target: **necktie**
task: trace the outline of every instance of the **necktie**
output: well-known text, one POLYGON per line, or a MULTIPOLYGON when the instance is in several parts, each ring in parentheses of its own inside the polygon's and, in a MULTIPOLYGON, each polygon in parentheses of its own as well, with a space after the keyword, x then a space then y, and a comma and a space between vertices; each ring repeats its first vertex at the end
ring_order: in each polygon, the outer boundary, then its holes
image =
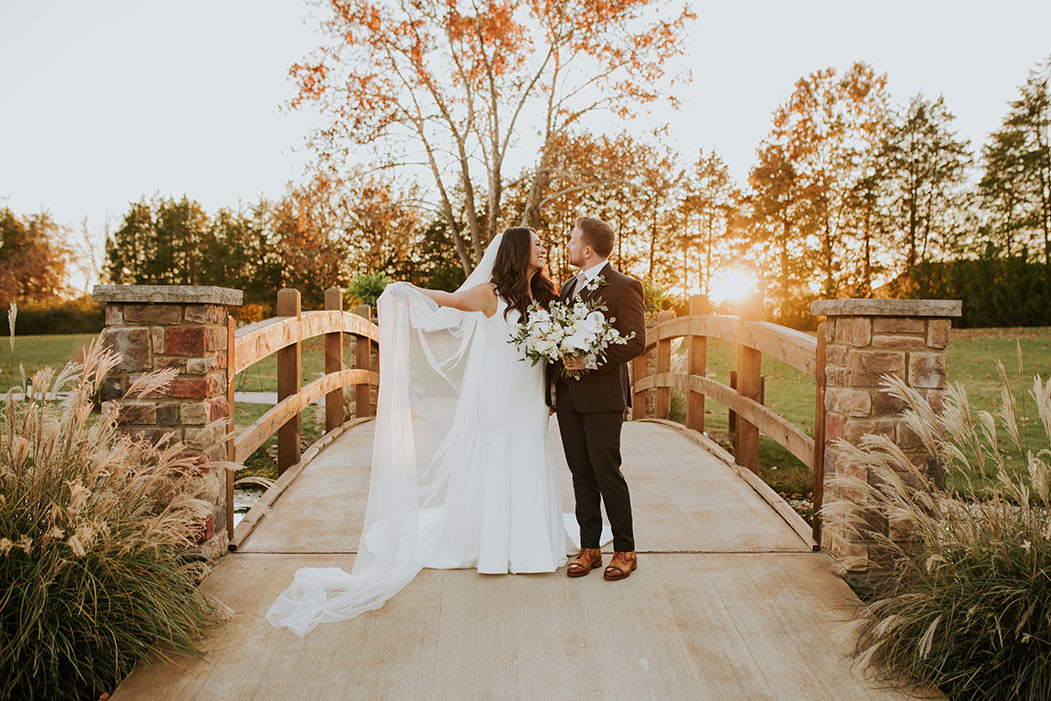
POLYGON ((572 299, 579 295, 582 291, 587 282, 586 276, 583 272, 574 278, 573 288, 569 298, 572 299))

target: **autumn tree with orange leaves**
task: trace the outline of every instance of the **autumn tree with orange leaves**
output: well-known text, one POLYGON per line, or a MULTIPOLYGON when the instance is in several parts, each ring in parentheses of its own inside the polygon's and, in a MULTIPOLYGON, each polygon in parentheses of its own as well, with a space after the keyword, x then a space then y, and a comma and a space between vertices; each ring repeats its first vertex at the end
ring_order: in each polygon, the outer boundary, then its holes
POLYGON ((710 295, 712 278, 714 272, 713 261, 720 262, 720 250, 732 238, 733 220, 739 208, 740 195, 721 156, 713 150, 706 152, 702 149, 692 169, 685 179, 685 192, 680 205, 680 213, 684 223, 678 238, 682 257, 682 285, 684 289, 696 289, 706 295, 710 295), (696 255, 696 267, 691 267, 691 252, 696 255), (696 269, 696 277, 690 274, 696 269))
MULTIPOLYGON (((857 62, 840 75, 832 68, 816 71, 799 79, 792 94, 774 113, 772 134, 759 146, 760 161, 749 178, 758 200, 760 213, 772 219, 770 230, 777 238, 804 238, 808 250, 814 251, 813 266, 821 278, 822 294, 833 297, 851 283, 843 275, 852 268, 846 261, 858 258, 860 247, 851 223, 856 217, 851 207, 865 206, 865 201, 851 196, 877 154, 885 136, 889 106, 885 74, 879 74, 867 64, 857 62)), ((787 265, 782 242, 782 286, 787 280, 787 265)))
POLYGON ((321 169, 336 171, 353 156, 378 169, 396 169, 403 177, 411 172, 430 194, 419 202, 446 221, 460 264, 469 272, 494 234, 507 224, 534 221, 542 198, 549 196, 553 143, 589 116, 604 113, 626 118, 660 97, 657 90, 675 78, 667 64, 681 52, 682 30, 694 16, 687 5, 673 8, 656 0, 488 0, 432 2, 428 0, 327 0, 324 26, 329 42, 290 70, 299 90, 291 106, 313 103, 330 118, 328 125, 315 133, 312 140, 321 169), (530 164, 519 211, 505 212, 506 165, 511 155, 530 164))
POLYGON ((623 133, 611 136, 582 132, 556 135, 547 143, 545 171, 541 179, 533 179, 529 171, 509 186, 507 205, 513 211, 527 212, 526 203, 532 201, 528 224, 540 230, 548 245, 548 263, 552 277, 565 280, 571 273, 565 248, 577 217, 586 213, 606 219, 619 233, 612 260, 621 270, 635 262, 624 256, 624 242, 633 238, 633 225, 638 193, 635 180, 645 165, 645 150, 630 136, 623 133))

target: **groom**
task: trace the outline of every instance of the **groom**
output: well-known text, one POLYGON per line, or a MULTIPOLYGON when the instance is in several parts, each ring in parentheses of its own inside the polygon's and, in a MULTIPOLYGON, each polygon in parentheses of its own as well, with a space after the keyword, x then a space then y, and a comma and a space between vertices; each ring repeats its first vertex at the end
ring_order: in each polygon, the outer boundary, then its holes
MULTIPOLYGON (((555 385, 555 403, 548 395, 548 405, 554 405, 567 461, 572 474, 581 543, 581 553, 566 567, 569 577, 583 576, 602 565, 600 500, 604 503, 613 534, 615 553, 603 576, 608 580, 625 579, 637 568, 628 485, 621 471, 620 439, 625 410, 631 405, 631 391, 626 363, 645 350, 644 294, 640 282, 613 269, 607 260, 614 247, 615 233, 608 223, 596 218, 582 217, 577 220, 567 247, 568 262, 581 270, 561 287, 560 302, 571 302, 578 297, 585 300, 600 298, 607 307, 606 318, 615 318, 613 325, 623 337, 635 336, 624 345, 609 345, 604 362, 578 379, 562 378, 561 363, 548 366, 549 378, 548 386, 555 385), (591 291, 583 289, 596 278, 600 279, 598 288, 591 291)), ((583 370, 584 366, 578 358, 566 358, 563 366, 569 370, 583 370)))

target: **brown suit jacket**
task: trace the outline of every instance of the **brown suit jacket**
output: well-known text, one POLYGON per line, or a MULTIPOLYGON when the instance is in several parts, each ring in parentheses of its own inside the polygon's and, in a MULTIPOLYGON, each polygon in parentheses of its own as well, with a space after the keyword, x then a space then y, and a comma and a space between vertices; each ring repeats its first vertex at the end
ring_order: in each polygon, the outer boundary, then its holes
MULTIPOLYGON (((631 406, 631 390, 627 363, 645 351, 645 311, 643 287, 640 281, 614 270, 608 262, 598 275, 608 283, 583 298, 600 297, 607 305, 606 318, 614 318, 613 325, 625 338, 633 332, 636 336, 623 345, 612 345, 607 348, 605 361, 595 370, 589 371, 578 379, 566 379, 561 376, 562 363, 548 364, 547 369, 547 403, 550 407, 562 397, 567 397, 575 410, 582 413, 622 411, 631 406), (553 387, 555 391, 555 397, 550 393, 553 387)), ((563 302, 567 301, 571 279, 561 288, 559 300, 563 302)))

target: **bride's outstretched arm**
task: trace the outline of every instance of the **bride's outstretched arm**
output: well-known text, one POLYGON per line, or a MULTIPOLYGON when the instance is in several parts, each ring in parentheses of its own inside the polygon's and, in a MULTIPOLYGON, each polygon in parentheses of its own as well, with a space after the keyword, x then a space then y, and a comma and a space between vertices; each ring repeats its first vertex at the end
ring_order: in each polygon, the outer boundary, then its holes
POLYGON ((493 285, 489 283, 484 283, 468 289, 459 291, 454 293, 417 287, 413 286, 440 305, 450 307, 469 312, 483 312, 488 318, 494 315, 497 309, 497 299, 493 285))

